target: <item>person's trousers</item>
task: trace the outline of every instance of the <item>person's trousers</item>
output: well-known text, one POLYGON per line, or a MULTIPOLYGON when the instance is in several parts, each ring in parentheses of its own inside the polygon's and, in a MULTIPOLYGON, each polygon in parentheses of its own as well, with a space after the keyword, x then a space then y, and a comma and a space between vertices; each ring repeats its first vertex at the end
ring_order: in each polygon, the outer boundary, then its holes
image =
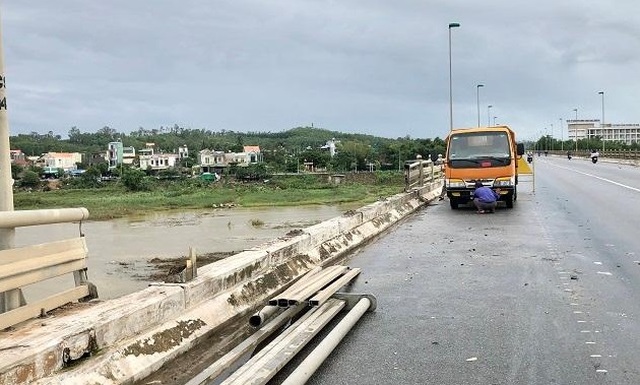
POLYGON ((474 198, 474 203, 478 210, 487 211, 494 211, 497 205, 497 201, 491 202, 483 202, 478 199, 478 198, 474 198))

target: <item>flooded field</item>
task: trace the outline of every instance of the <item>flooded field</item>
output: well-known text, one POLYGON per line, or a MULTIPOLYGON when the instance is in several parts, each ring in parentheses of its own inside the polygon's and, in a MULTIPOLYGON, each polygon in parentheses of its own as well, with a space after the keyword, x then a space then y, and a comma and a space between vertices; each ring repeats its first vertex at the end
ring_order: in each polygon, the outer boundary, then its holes
MULTIPOLYGON (((17 247, 76 237, 82 232, 85 236, 89 250, 89 280, 96 285, 101 299, 115 298, 147 287, 150 281, 158 280, 169 266, 172 259, 188 255, 190 247, 194 247, 198 255, 202 255, 202 263, 256 246, 283 235, 294 229, 300 229, 340 215, 344 212, 359 206, 310 206, 249 209, 241 208, 172 212, 164 211, 143 216, 105 221, 88 221, 80 225, 71 223, 17 228, 15 242, 17 247)), ((57 290, 73 286, 73 278, 69 275, 24 289, 28 301, 43 296, 53 284, 57 290)))

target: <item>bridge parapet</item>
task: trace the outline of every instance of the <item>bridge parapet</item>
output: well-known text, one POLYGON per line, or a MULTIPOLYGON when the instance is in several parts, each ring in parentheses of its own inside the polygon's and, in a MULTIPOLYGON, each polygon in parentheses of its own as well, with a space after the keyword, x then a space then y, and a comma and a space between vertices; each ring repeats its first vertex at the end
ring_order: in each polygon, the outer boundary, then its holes
POLYGON ((311 269, 340 262, 353 249, 362 245, 440 194, 441 181, 437 180, 406 193, 400 193, 316 225, 290 232, 285 236, 217 262, 199 268, 197 277, 186 283, 157 283, 142 291, 87 307, 70 314, 61 314, 45 321, 34 320, 15 330, 0 332, 0 383, 10 385, 35 384, 76 384, 97 383, 108 385, 131 383, 142 379, 178 355, 183 353, 230 322, 244 316, 248 317, 257 309, 311 269))

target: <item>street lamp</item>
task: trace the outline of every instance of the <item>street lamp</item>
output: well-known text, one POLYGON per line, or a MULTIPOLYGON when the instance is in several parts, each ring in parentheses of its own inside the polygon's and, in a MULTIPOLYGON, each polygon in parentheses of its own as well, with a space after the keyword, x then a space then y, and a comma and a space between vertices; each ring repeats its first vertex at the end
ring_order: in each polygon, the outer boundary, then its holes
POLYGON ((477 101, 477 127, 480 127, 480 109, 479 104, 480 106, 479 97, 479 89, 485 85, 481 84, 478 84, 476 85, 477 101))
POLYGON ((576 153, 578 149, 578 143, 577 132, 578 128, 577 127, 578 114, 578 110, 579 109, 575 108, 573 110, 575 113, 574 132, 575 145, 575 149, 576 153))
POLYGON ((550 124, 551 128, 551 151, 555 150, 554 149, 554 129, 553 124, 550 124))
POLYGON ((453 116, 452 95, 452 64, 451 41, 451 29, 460 27, 460 23, 449 23, 448 27, 449 49, 449 91, 450 113, 450 130, 453 130, 453 116))
POLYGON ((491 126, 491 114, 490 112, 492 107, 493 107, 492 105, 488 105, 487 110, 487 117, 488 121, 487 125, 490 126, 491 126))
POLYGON ((605 149, 605 127, 604 129, 605 121, 605 116, 604 97, 604 91, 599 91, 598 94, 601 95, 602 117, 601 121, 602 135, 602 141, 603 141, 602 146, 602 150, 604 153, 605 149))
POLYGON ((496 121, 497 117, 495 115, 493 118, 493 126, 496 126, 496 121))
POLYGON ((545 127, 544 130, 545 135, 544 136, 545 140, 544 141, 544 147, 545 155, 549 148, 548 138, 547 127, 545 127))
POLYGON ((564 149, 563 144, 564 146, 564 134, 563 123, 563 119, 561 118, 559 118, 561 134, 561 151, 565 151, 562 149, 564 149))

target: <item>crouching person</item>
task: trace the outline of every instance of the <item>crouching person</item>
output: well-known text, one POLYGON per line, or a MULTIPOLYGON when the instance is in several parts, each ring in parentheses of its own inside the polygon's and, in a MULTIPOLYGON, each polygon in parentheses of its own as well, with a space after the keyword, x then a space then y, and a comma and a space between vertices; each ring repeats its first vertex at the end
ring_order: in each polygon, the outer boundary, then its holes
POLYGON ((497 201, 499 198, 499 192, 495 191, 488 187, 483 186, 483 184, 479 181, 475 183, 475 189, 473 193, 473 201, 477 209, 479 214, 486 213, 494 213, 497 206, 497 201))

